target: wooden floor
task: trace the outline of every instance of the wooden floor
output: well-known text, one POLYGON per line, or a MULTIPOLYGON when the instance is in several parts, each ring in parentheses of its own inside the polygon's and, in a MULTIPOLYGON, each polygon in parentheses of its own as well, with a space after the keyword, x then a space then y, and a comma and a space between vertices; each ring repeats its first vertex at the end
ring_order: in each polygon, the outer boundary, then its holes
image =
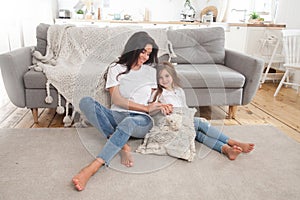
MULTIPOLYGON (((283 87, 277 97, 275 99, 273 96, 278 83, 269 82, 262 85, 262 86, 258 91, 254 99, 250 104, 243 106, 238 106, 236 119, 226 119, 228 107, 199 107, 200 115, 210 120, 212 124, 223 125, 247 125, 270 124, 276 127, 292 138, 299 142, 300 142, 300 94, 297 94, 295 90, 283 87)), ((35 124, 32 117, 31 110, 24 108, 17 108, 9 101, 3 88, 3 83, 0 89, 1 94, 0 101, 0 128, 28 128, 51 127, 51 128, 58 127, 63 127, 62 119, 65 116, 59 115, 52 109, 39 109, 39 123, 35 124)))

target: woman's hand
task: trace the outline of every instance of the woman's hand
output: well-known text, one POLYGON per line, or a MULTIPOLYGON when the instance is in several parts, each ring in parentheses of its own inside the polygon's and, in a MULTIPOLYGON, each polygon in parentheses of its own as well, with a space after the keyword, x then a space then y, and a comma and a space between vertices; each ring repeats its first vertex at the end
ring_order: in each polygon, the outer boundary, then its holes
POLYGON ((171 114, 173 111, 173 105, 171 104, 162 104, 161 112, 165 115, 171 114))
POLYGON ((149 103, 147 107, 148 110, 146 111, 150 114, 151 112, 152 114, 158 112, 156 111, 160 111, 162 108, 163 104, 158 102, 152 102, 154 103, 149 103))

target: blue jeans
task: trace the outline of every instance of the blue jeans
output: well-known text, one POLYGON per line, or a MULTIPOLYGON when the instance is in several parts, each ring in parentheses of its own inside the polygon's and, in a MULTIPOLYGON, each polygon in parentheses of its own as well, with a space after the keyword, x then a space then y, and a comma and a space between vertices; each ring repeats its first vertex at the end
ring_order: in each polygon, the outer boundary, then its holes
POLYGON ((90 97, 85 97, 80 100, 79 105, 80 109, 84 114, 87 118, 90 123, 102 133, 108 139, 106 143, 101 151, 97 157, 103 159, 107 166, 112 159, 121 149, 127 142, 131 136, 138 138, 143 138, 149 131, 153 125, 152 121, 150 117, 146 115, 137 113, 113 111, 103 106, 92 98, 90 97))
POLYGON ((202 143, 211 148, 221 153, 222 153, 222 146, 228 143, 229 137, 225 135, 216 128, 212 126, 211 125, 210 123, 201 121, 200 118, 196 117, 194 119, 194 124, 196 132, 196 138, 195 138, 198 142, 202 143))

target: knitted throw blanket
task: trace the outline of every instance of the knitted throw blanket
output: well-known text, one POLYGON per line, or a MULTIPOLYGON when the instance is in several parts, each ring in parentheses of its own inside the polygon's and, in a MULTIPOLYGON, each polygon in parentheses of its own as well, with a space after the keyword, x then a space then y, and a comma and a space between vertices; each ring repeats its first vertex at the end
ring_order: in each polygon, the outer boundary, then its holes
POLYGON ((147 154, 168 155, 179 158, 184 159, 188 161, 193 161, 196 152, 195 147, 195 138, 196 134, 193 121, 196 110, 195 108, 174 108, 173 114, 166 116, 159 114, 153 116, 155 124, 148 134, 145 137, 143 143, 137 148, 136 152, 139 152, 143 154, 147 154))
POLYGON ((67 108, 64 120, 65 125, 70 126, 76 112, 80 112, 79 107, 79 102, 82 97, 87 96, 93 97, 98 101, 105 106, 110 107, 110 98, 108 93, 105 89, 105 83, 104 76, 110 63, 117 60, 118 56, 120 56, 128 39, 134 32, 141 31, 145 31, 154 38, 159 47, 159 55, 169 54, 168 47, 169 43, 165 29, 136 29, 125 27, 76 27, 72 25, 53 25, 49 27, 47 34, 47 51, 45 57, 37 52, 33 52, 34 68, 35 70, 44 72, 47 78, 47 82, 46 86, 47 92, 46 103, 52 103, 53 99, 50 94, 50 84, 56 88, 59 94, 57 113, 64 113, 64 109, 61 105, 60 94, 67 100, 66 107, 70 104, 74 106, 74 111, 70 117, 67 108))

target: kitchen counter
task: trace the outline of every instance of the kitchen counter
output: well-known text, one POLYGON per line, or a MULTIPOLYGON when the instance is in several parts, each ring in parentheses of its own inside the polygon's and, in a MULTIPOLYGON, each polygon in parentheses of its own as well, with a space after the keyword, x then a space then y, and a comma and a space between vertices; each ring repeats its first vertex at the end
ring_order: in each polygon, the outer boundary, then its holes
POLYGON ((258 24, 242 23, 222 22, 202 23, 198 21, 191 22, 179 21, 141 21, 121 20, 89 20, 69 19, 55 19, 55 23, 57 24, 68 23, 84 23, 97 24, 101 23, 108 24, 140 24, 167 25, 185 25, 206 26, 218 26, 216 25, 225 26, 231 26, 252 27, 269 27, 280 28, 284 28, 287 26, 284 24, 272 24, 270 23, 258 24))
POLYGON ((250 27, 265 27, 280 28, 285 28, 286 26, 285 24, 281 24, 265 23, 260 24, 246 23, 234 23, 228 22, 227 24, 230 26, 235 26, 250 27))

